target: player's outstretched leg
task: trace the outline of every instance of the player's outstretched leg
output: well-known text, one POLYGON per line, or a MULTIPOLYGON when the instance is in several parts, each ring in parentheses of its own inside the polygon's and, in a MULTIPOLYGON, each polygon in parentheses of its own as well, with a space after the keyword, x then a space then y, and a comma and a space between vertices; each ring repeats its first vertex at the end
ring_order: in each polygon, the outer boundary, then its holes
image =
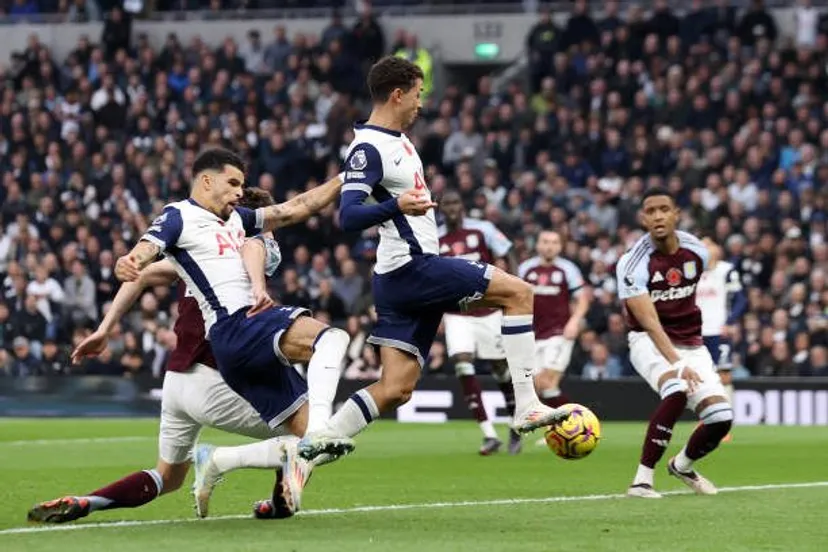
POLYGON ((199 444, 194 450, 194 475, 193 494, 196 512, 199 518, 207 518, 209 511, 209 502, 216 485, 221 482, 224 474, 239 469, 247 468, 270 469, 281 469, 285 461, 287 448, 291 443, 295 445, 299 438, 294 436, 285 436, 252 443, 246 445, 218 447, 208 444, 199 444))
POLYGON ((157 468, 136 472, 86 495, 68 496, 37 504, 29 510, 27 517, 30 522, 51 523, 63 523, 73 521, 87 516, 94 511, 122 508, 135 508, 151 502, 161 495, 177 490, 182 485, 190 463, 172 464, 159 460, 157 468))
MULTIPOLYGON (((514 389, 511 383, 511 377, 509 371, 508 363, 505 359, 492 361, 492 374, 496 381, 500 390, 503 395, 507 411, 513 424, 515 413, 515 398, 514 389)), ((522 443, 520 434, 510 427, 509 434, 509 453, 513 455, 521 453, 522 447, 522 443)))
POLYGON ((713 484, 694 469, 694 463, 714 451, 730 430, 733 419, 733 410, 725 397, 714 396, 703 399, 695 409, 702 423, 695 430, 682 450, 668 462, 668 472, 679 479, 698 494, 707 495, 717 494, 717 489, 713 484))
POLYGON ((662 376, 659 382, 661 401, 650 419, 642 450, 639 466, 635 477, 627 492, 627 496, 646 498, 660 498, 661 494, 654 490, 654 467, 661 458, 669 445, 672 435, 674 425, 680 417, 687 403, 687 382, 677 377, 677 373, 673 370, 662 376))
POLYGON ((479 451, 480 455, 486 456, 496 453, 501 448, 502 443, 498 438, 493 423, 489 419, 483 404, 481 387, 476 375, 471 355, 463 353, 455 356, 455 372, 460 382, 466 404, 474 416, 483 434, 484 439, 479 451))
POLYGON ((533 376, 535 369, 535 342, 533 328, 533 291, 529 284, 498 269, 494 269, 483 300, 487 304, 498 306, 503 309, 502 338, 514 390, 516 415, 512 425, 519 433, 524 433, 560 422, 568 416, 568 411, 551 408, 541 403, 535 391, 533 376))
MULTIPOLYGON (((396 408, 410 399, 419 377, 421 368, 418 358, 412 354, 391 346, 380 346, 380 356, 383 369, 379 381, 353 394, 341 407, 321 430, 308 433, 299 443, 299 453, 305 459, 312 460, 324 453, 331 444, 343 439, 354 437, 379 417, 380 413, 396 408)), ((439 316, 434 323, 435 332, 439 321, 439 316)))

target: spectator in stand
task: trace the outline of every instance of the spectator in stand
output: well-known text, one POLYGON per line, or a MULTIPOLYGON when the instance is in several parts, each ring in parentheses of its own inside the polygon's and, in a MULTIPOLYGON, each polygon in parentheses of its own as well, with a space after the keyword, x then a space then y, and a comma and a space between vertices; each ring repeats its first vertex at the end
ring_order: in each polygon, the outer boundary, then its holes
POLYGON ((751 47, 756 46, 759 41, 763 40, 767 40, 774 44, 778 35, 778 31, 776 23, 771 14, 766 11, 763 0, 751 0, 751 5, 740 21, 738 26, 737 33, 742 45, 751 47))

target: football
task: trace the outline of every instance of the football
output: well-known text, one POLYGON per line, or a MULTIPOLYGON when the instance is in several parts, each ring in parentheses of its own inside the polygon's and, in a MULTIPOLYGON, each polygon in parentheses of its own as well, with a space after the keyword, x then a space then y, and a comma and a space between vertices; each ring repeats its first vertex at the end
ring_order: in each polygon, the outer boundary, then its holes
POLYGON ((600 423, 596 415, 588 408, 580 404, 570 403, 560 407, 569 410, 570 415, 567 420, 558 425, 549 427, 546 432, 545 439, 548 447, 559 457, 570 460, 583 458, 589 455, 598 445, 601 435, 600 423))

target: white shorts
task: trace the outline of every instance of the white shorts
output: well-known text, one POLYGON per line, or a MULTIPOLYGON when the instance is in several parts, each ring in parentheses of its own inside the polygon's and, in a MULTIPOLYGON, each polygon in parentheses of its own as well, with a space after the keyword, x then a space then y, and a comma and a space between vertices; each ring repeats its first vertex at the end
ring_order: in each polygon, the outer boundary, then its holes
POLYGON ((574 344, 574 340, 567 339, 560 335, 545 339, 537 340, 535 345, 536 363, 536 374, 544 370, 549 370, 561 373, 565 372, 571 360, 574 344))
MULTIPOLYGON (((713 396, 727 397, 708 349, 704 345, 695 347, 688 347, 674 346, 677 352, 682 360, 686 362, 689 367, 695 370, 703 381, 693 393, 688 394, 687 408, 693 410, 704 399, 713 396)), ((665 372, 670 370, 670 364, 657 349, 650 337, 644 332, 631 332, 629 335, 630 359, 634 368, 647 382, 656 393, 660 392, 658 382, 665 372)))
POLYGON ((486 360, 499 360, 507 358, 503 348, 501 330, 502 312, 498 310, 486 316, 465 316, 450 314, 444 314, 444 324, 446 339, 447 353, 449 357, 464 353, 472 355, 476 358, 486 360))
POLYGON ((187 372, 167 372, 164 379, 162 394, 162 405, 159 436, 159 457, 169 464, 179 464, 191 460, 192 451, 202 427, 207 426, 228 432, 258 439, 265 439, 287 434, 282 426, 270 429, 251 405, 227 386, 218 371, 202 364, 196 364, 187 372))

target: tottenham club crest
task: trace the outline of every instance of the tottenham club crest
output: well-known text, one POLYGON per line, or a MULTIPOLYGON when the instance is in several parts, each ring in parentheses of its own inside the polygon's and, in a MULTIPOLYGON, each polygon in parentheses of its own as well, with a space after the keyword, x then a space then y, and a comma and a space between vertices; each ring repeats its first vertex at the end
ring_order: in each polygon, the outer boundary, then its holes
POLYGON ((356 171, 360 171, 366 168, 367 164, 368 164, 366 155, 364 150, 358 150, 352 155, 350 163, 350 168, 356 171))
POLYGON ((696 263, 692 261, 684 262, 683 268, 683 272, 686 279, 691 280, 695 279, 697 274, 696 263))

